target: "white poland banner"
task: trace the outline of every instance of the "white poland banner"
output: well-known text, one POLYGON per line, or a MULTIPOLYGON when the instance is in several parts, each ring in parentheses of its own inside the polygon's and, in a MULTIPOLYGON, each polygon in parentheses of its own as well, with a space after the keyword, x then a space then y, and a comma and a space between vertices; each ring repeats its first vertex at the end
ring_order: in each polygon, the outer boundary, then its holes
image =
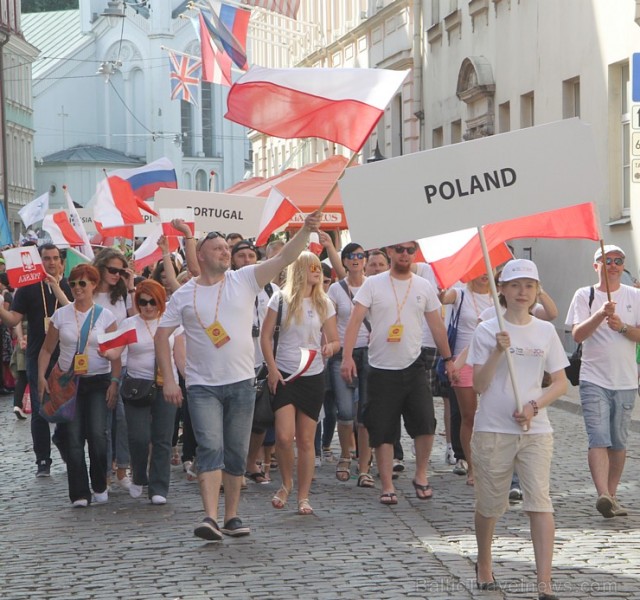
POLYGON ((591 127, 576 118, 398 157, 346 170, 339 185, 351 236, 366 249, 375 248, 520 217, 581 203, 597 201, 604 193, 602 170, 596 159, 595 146, 591 127))

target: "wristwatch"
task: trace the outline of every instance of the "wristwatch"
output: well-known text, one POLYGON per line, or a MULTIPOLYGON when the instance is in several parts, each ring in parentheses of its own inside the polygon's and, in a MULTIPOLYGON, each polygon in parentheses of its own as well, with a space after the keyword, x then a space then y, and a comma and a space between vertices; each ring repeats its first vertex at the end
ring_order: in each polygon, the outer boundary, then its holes
POLYGON ((623 324, 622 328, 619 331, 619 333, 623 335, 627 333, 628 329, 628 328, 627 324, 623 324))

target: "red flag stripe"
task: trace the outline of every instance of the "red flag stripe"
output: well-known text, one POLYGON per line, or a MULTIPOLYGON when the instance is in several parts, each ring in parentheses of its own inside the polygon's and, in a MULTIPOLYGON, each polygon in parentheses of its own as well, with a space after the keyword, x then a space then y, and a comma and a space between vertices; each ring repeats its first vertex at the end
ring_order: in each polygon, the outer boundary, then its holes
POLYGON ((69 245, 74 246, 82 246, 84 243, 82 239, 70 223, 66 212, 61 211, 53 214, 53 220, 60 230, 61 233, 69 245))

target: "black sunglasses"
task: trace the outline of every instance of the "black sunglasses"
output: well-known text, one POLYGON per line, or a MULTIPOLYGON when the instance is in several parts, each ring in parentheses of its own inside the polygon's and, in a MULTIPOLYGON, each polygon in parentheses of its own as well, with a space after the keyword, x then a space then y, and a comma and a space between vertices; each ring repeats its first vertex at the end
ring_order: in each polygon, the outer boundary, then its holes
POLYGON ((618 266, 622 266, 624 263, 624 259, 619 257, 611 258, 613 257, 607 257, 606 260, 606 265, 609 265, 614 264, 618 266))
POLYGON ((415 254, 417 250, 418 249, 414 246, 410 247, 398 246, 393 246, 392 248, 396 253, 401 254, 405 252, 411 255, 415 254))
POLYGON ((354 252, 352 253, 347 253, 345 256, 346 259, 353 260, 361 260, 365 258, 365 253, 361 252, 354 252))
POLYGON ((145 307, 148 305, 155 306, 153 307, 157 306, 156 300, 154 299, 145 300, 147 299, 138 298, 138 303, 140 307, 145 307))
POLYGON ((73 288, 77 285, 82 288, 86 287, 88 283, 86 280, 74 280, 68 282, 70 287, 73 288))
POLYGON ((226 240, 225 235, 221 233, 216 231, 212 231, 207 234, 206 237, 203 238, 198 241, 197 247, 198 251, 201 248, 205 241, 213 239, 220 237, 226 240))
POLYGON ((123 277, 127 276, 129 274, 128 273, 125 269, 121 269, 113 267, 106 267, 106 269, 110 274, 115 275, 117 274, 123 277))

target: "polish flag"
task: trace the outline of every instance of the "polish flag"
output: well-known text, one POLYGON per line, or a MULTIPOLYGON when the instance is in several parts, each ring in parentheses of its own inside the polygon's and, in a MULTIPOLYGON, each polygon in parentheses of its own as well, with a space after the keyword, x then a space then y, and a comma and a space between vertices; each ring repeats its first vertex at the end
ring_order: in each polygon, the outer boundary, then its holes
POLYGON ((94 258, 94 253, 86 230, 73 201, 69 193, 66 184, 63 188, 65 198, 67 202, 67 209, 69 222, 82 240, 82 244, 79 249, 82 254, 86 256, 91 260, 94 258))
POLYGON ((120 328, 113 332, 102 333, 97 335, 99 351, 104 352, 110 349, 120 347, 138 342, 136 329, 134 323, 129 323, 129 324, 120 328))
POLYGON ((65 211, 60 211, 55 213, 46 215, 43 220, 42 228, 49 233, 53 243, 57 246, 62 247, 79 246, 83 246, 84 242, 72 226, 65 211))
POLYGON ((321 254, 324 248, 319 240, 319 236, 317 232, 312 232, 309 237, 309 240, 307 250, 318 256, 321 254))
POLYGON ((126 225, 115 227, 103 227, 100 222, 93 220, 97 231, 103 241, 102 245, 106 246, 109 245, 113 245, 113 242, 108 244, 105 240, 118 238, 133 239, 135 237, 133 225, 126 225))
POLYGON ((239 78, 229 91, 226 118, 262 133, 285 139, 315 137, 341 144, 356 152, 360 150, 382 116, 389 102, 407 76, 409 71, 397 71, 381 69, 349 68, 306 68, 272 69, 252 65, 250 70, 239 78))
POLYGON ((94 209, 94 220, 100 223, 103 228, 119 227, 125 225, 143 224, 145 221, 139 209, 143 210, 157 217, 156 212, 148 206, 145 202, 135 195, 129 182, 117 176, 110 176, 99 183, 96 190, 94 209))
POLYGON ((317 350, 304 348, 300 348, 301 353, 301 357, 299 366, 297 370, 284 380, 286 382, 290 382, 296 379, 304 374, 310 367, 318 352, 317 350))
POLYGON ((193 237, 195 230, 195 220, 193 208, 159 208, 160 219, 162 226, 162 231, 165 236, 171 236, 184 237, 183 233, 172 226, 171 221, 175 219, 182 219, 189 228, 193 237))
POLYGON ((35 245, 5 250, 2 254, 5 261, 6 271, 9 281, 9 285, 14 288, 24 287, 41 281, 45 279, 45 273, 41 258, 35 245))
POLYGON ((297 207, 275 187, 272 187, 264 206, 260 222, 258 236, 256 237, 255 246, 261 246, 267 244, 270 236, 274 233, 279 231, 285 227, 293 216, 299 212, 297 207))
MULTIPOLYGON (((138 272, 150 265, 154 264, 162 259, 162 250, 158 245, 158 241, 163 232, 161 223, 156 223, 152 234, 147 237, 138 249, 134 252, 135 268, 138 272)), ((169 252, 175 252, 179 247, 179 242, 177 237, 173 236, 168 236, 169 252)))

